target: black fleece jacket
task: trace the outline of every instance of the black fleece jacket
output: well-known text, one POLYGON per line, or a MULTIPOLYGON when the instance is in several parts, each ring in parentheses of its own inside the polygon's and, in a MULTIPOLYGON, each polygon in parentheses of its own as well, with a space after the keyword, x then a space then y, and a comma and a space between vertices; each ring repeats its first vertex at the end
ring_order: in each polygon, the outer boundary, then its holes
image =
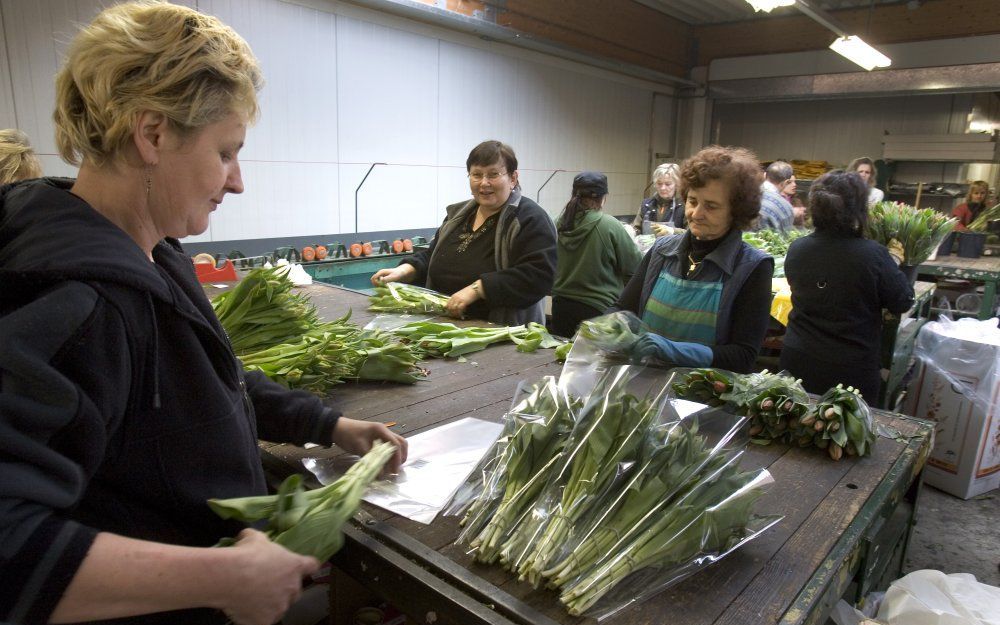
MULTIPOLYGON (((289 391, 258 374, 244 375, 179 243, 162 240, 154 250, 154 264, 126 234, 69 191, 72 180, 44 179, 0 187, 0 546, 0 622, 45 623, 99 532, 181 545, 208 546, 241 530, 240 525, 217 518, 205 504, 206 499, 249 496, 267 492, 256 439, 281 442, 329 444, 338 413, 308 393, 289 391)), ((191 610, 118 621, 134 623, 222 623, 227 619, 212 610, 191 610)))

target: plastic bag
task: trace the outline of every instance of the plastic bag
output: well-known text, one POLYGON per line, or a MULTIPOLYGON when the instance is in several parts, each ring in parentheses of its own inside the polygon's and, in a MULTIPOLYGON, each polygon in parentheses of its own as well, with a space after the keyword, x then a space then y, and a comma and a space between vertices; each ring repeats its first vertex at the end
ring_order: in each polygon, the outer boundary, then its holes
POLYGON ((435 319, 437 315, 431 314, 391 313, 377 315, 365 325, 363 329, 368 330, 375 330, 391 332, 396 329, 406 325, 410 323, 428 321, 435 319))
POLYGON ((943 319, 925 324, 918 334, 914 350, 915 355, 922 360, 924 364, 951 384, 953 389, 965 396, 982 413, 989 414, 992 404, 994 391, 1000 384, 1000 330, 997 318, 981 321, 969 318, 963 318, 956 321, 943 319))
POLYGON ((1000 588, 981 583, 971 574, 960 573, 948 575, 936 570, 920 570, 911 573, 893 582, 885 595, 878 612, 878 620, 888 625, 1000 625, 1000 588))
POLYGON ((637 366, 617 366, 609 369, 596 381, 589 399, 579 411, 579 416, 560 459, 558 468, 547 487, 535 501, 529 513, 514 527, 500 554, 501 562, 535 585, 540 584, 542 571, 546 569, 570 535, 574 526, 633 465, 649 428, 659 421, 667 402, 669 387, 662 372, 653 373, 637 366))
POLYGON ((536 384, 520 384, 510 411, 505 415, 503 432, 466 483, 461 486, 445 514, 464 514, 463 529, 456 542, 481 547, 482 560, 489 561, 493 559, 500 541, 505 537, 513 519, 517 519, 544 487, 556 464, 575 421, 579 401, 566 396, 558 386, 553 376, 547 376, 536 384))
POLYGON ((582 576, 563 589, 560 598, 572 614, 585 614, 600 621, 612 617, 630 605, 643 601, 730 554, 780 521, 781 517, 759 517, 750 512, 754 504, 774 480, 766 469, 742 473, 738 468, 742 452, 720 456, 724 463, 662 509, 662 514, 651 516, 640 531, 611 550, 600 565, 590 573, 582 576))

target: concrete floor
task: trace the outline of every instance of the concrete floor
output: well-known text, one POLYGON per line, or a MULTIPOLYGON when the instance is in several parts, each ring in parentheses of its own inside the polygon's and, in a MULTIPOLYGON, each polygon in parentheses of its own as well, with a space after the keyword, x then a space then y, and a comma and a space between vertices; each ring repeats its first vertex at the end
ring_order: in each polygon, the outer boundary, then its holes
POLYGON ((968 500, 962 500, 925 484, 918 500, 917 521, 907 554, 904 573, 922 569, 935 569, 948 573, 972 573, 980 582, 1000 587, 1000 490, 995 490, 968 500))

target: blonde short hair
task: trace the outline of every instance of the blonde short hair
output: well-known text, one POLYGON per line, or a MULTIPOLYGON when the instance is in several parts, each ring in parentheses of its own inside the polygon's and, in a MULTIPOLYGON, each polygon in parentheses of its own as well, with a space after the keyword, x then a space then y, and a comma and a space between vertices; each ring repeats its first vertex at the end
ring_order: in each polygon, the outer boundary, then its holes
POLYGON ((678 165, 673 163, 663 163, 655 168, 652 178, 653 186, 651 197, 655 197, 657 193, 655 186, 656 182, 662 178, 668 178, 673 181, 675 188, 675 196, 676 194, 676 189, 679 185, 680 173, 680 169, 678 165))
POLYGON ((42 173, 42 169, 28 138, 23 132, 15 129, 1 129, 0 134, 0 184, 5 184, 21 180, 40 177, 42 173))
MULTIPOLYGON (((978 180, 971 182, 966 197, 966 203, 972 202, 972 195, 975 191, 979 190, 983 191, 985 196, 988 196, 989 192, 989 183, 982 180, 978 180)), ((984 196, 984 202, 985 204, 986 199, 984 196)))
POLYGON ((187 135, 237 112, 251 122, 258 116, 257 92, 263 84, 260 68, 247 43, 237 33, 216 18, 182 6, 146 0, 116 5, 103 11, 73 39, 65 63, 56 77, 56 140, 61 157, 71 165, 86 160, 99 167, 110 160, 121 160, 141 111, 161 112, 176 130, 187 135))

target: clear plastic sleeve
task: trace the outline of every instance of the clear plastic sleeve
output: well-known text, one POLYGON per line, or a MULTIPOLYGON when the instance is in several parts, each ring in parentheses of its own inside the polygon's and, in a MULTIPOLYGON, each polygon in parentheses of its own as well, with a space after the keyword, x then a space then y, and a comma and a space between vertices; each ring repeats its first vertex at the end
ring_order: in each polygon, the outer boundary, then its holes
POLYGON ((969 400, 979 412, 988 415, 993 404, 996 391, 1000 386, 1000 331, 997 318, 981 321, 969 318, 963 318, 955 321, 943 317, 937 321, 929 322, 922 327, 917 338, 914 353, 929 368, 969 400))
POLYGON ((397 282, 387 282, 376 288, 374 293, 369 299, 369 309, 374 311, 418 314, 423 313, 430 313, 434 315, 444 314, 444 304, 448 301, 449 296, 423 287, 397 282))
POLYGON ((390 332, 411 323, 418 322, 430 321, 436 318, 435 314, 407 313, 388 313, 384 314, 379 314, 364 326, 364 330, 374 330, 390 332))

